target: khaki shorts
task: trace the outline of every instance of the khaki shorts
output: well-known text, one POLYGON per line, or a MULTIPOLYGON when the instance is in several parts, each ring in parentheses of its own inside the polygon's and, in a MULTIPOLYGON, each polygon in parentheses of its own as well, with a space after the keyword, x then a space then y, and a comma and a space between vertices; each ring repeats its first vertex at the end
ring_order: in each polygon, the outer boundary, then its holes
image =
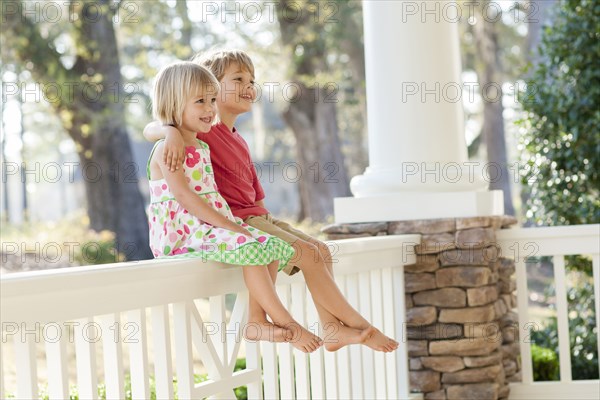
MULTIPOLYGON (((316 239, 291 226, 291 225, 286 222, 273 218, 271 214, 266 215, 256 216, 252 216, 245 219, 244 222, 251 226, 283 240, 293 246, 298 239, 311 243, 318 241, 316 239)), ((296 254, 290 261, 283 270, 287 275, 292 275, 301 270, 297 267, 298 256, 298 250, 295 246, 296 254)))

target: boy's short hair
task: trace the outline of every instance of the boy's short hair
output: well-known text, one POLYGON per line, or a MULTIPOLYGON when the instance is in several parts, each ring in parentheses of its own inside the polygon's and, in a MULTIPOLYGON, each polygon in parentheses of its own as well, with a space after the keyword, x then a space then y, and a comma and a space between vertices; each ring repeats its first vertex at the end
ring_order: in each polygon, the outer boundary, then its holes
POLYGON ((219 90, 219 83, 213 74, 206 68, 193 62, 187 61, 179 61, 162 68, 155 78, 153 101, 153 112, 154 118, 164 124, 168 124, 178 126, 182 125, 182 115, 187 101, 196 94, 195 90, 200 86, 203 90, 214 90, 217 94, 219 90))
POLYGON ((202 65, 207 68, 214 74, 218 81, 222 79, 225 71, 231 64, 236 63, 243 69, 245 69, 252 75, 253 79, 255 75, 255 71, 253 63, 250 57, 243 50, 216 50, 198 54, 192 58, 192 61, 202 65))

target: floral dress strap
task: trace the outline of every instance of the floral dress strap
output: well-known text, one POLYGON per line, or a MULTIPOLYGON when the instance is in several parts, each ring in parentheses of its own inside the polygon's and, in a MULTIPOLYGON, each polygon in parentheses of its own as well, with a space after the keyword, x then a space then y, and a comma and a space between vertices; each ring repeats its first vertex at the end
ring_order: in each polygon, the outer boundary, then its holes
POLYGON ((152 149, 148 158, 146 171, 147 173, 147 178, 150 182, 150 164, 154 153, 159 144, 165 141, 165 139, 159 139, 154 145, 152 149))

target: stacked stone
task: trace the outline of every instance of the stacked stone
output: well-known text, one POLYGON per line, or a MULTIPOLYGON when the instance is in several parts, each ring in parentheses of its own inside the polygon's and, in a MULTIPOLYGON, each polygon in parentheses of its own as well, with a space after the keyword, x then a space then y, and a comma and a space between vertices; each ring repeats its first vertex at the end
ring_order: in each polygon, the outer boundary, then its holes
POLYGON ((420 233, 422 237, 421 243, 415 247, 417 258, 416 264, 405 266, 407 336, 411 391, 425 393, 425 399, 462 399, 495 400, 508 398, 509 392, 508 382, 520 380, 518 329, 516 314, 510 310, 516 306, 514 271, 514 261, 502 257, 495 240, 495 231, 516 223, 514 217, 504 216, 484 217, 331 225, 323 229, 330 239, 420 233))

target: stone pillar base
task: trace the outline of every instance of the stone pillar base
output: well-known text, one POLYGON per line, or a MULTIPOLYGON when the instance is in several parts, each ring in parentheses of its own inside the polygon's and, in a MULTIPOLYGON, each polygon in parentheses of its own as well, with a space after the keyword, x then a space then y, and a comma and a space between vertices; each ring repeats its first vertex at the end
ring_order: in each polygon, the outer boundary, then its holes
POLYGON ((507 399, 509 395, 508 382, 520 380, 520 372, 517 313, 511 310, 517 305, 515 296, 514 263, 511 259, 503 258, 495 240, 495 231, 516 224, 516 218, 508 216, 485 216, 472 218, 456 218, 331 225, 323 229, 330 239, 401 234, 422 234, 422 242, 416 247, 417 263, 405 267, 405 281, 407 316, 407 337, 403 344, 408 346, 411 391, 424 393, 424 399, 456 399, 475 398, 485 400, 507 399))

